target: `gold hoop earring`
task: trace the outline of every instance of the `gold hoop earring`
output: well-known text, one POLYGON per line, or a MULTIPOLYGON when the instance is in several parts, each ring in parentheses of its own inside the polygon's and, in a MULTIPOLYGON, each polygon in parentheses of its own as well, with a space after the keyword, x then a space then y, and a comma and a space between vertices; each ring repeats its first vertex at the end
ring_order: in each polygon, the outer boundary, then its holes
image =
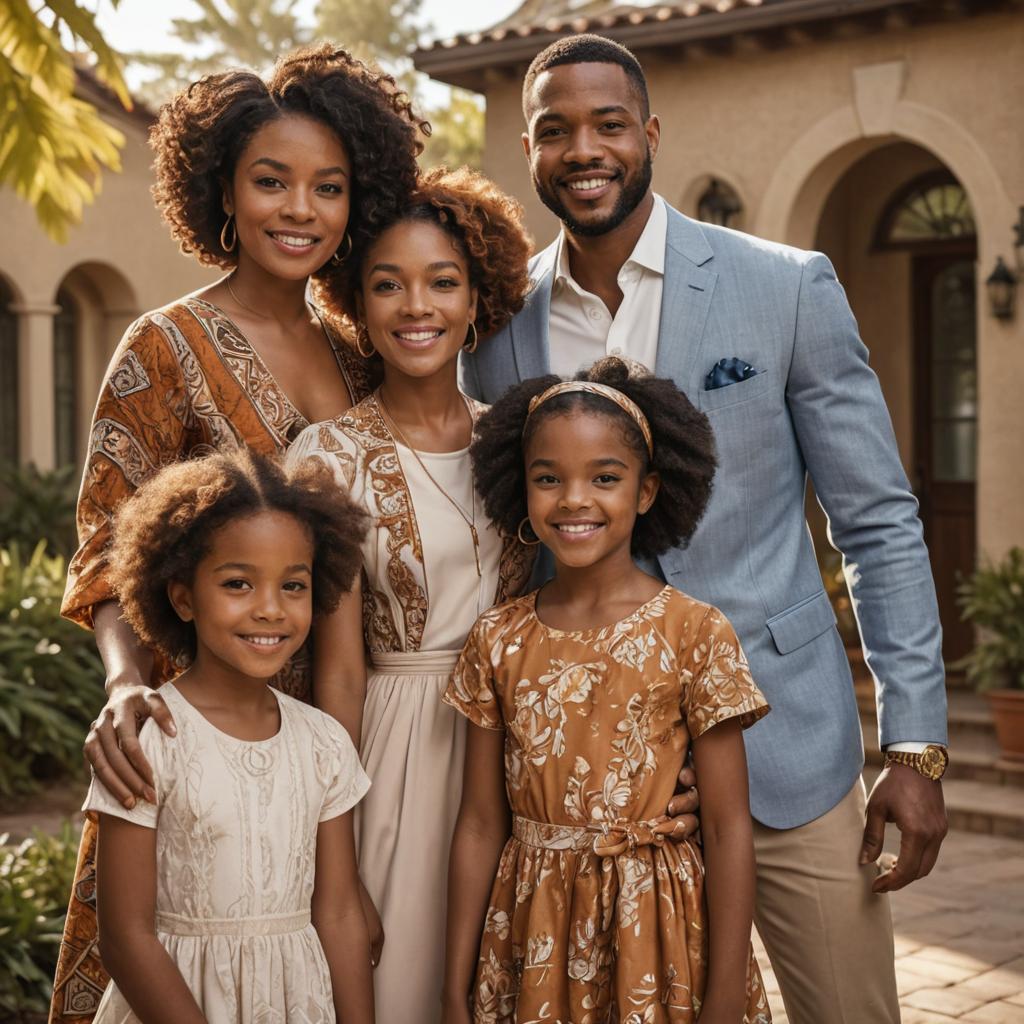
POLYGON ((337 266, 343 265, 352 252, 353 245, 351 237, 346 230, 343 237, 343 247, 347 242, 347 247, 343 256, 337 250, 332 256, 330 262, 337 266))
POLYGON ((356 331, 356 347, 359 355, 368 360, 376 353, 372 343, 369 338, 368 332, 364 324, 358 324, 356 331), (369 348, 369 352, 364 351, 363 344, 364 338, 369 348))
POLYGON ((523 537, 523 530, 524 526, 529 524, 532 532, 532 525, 530 522, 529 516, 525 516, 520 523, 517 530, 517 539, 525 546, 534 546, 540 544, 540 540, 534 535, 534 540, 528 540, 523 537))
POLYGON ((234 215, 229 213, 227 219, 220 233, 220 243, 225 253, 230 253, 235 249, 237 242, 237 231, 234 222, 234 215), (231 229, 231 241, 229 245, 225 237, 229 226, 231 229))
POLYGON ((472 353, 476 350, 478 343, 478 333, 474 322, 471 321, 468 326, 472 333, 472 342, 464 343, 463 350, 467 353, 472 353))

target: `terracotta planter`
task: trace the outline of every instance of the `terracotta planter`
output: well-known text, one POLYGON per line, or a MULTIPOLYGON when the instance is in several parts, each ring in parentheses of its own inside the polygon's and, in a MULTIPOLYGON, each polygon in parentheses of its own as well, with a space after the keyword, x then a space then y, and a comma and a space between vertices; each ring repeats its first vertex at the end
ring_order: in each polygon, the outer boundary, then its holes
POLYGON ((987 693, 993 715, 996 734, 1003 757, 1013 762, 1024 763, 1024 690, 996 690, 987 693))

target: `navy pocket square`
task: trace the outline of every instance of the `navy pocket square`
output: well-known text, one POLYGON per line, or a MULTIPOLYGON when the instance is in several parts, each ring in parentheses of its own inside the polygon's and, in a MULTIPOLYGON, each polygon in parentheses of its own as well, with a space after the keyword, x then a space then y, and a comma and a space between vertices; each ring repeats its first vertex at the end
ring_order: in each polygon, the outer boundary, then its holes
POLYGON ((708 391, 720 388, 749 379, 759 372, 743 359, 735 357, 720 359, 705 376, 704 390, 708 391))

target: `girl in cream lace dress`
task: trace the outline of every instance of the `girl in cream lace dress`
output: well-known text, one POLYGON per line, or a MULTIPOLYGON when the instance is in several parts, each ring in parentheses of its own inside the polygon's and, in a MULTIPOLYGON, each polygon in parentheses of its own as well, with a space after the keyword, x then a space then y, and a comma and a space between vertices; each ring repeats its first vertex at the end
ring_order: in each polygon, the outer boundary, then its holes
MULTIPOLYGON (((349 609, 362 631, 368 658, 365 677, 347 656, 314 670, 315 701, 361 735, 360 756, 374 786, 356 816, 360 874, 383 922, 383 954, 374 976, 378 1019, 389 1024, 429 1024, 439 1018, 449 841, 460 801, 465 730, 464 721, 440 701, 458 653, 477 615, 520 589, 528 574, 527 549, 491 526, 474 491, 468 449, 475 420, 483 408, 459 394, 456 372, 459 349, 499 327, 519 306, 526 287, 527 244, 520 225, 518 208, 486 181, 468 172, 429 174, 406 212, 347 262, 347 277, 337 282, 335 299, 350 316, 359 318, 363 355, 379 352, 384 378, 378 391, 339 418, 307 428, 288 452, 290 465, 312 460, 327 466, 355 502, 367 510, 374 524, 363 545, 362 608, 349 609)), ((330 638, 317 634, 318 652, 329 652, 330 638)))
POLYGON ((150 718, 141 729, 140 744, 153 767, 157 799, 127 809, 94 779, 84 808, 101 816, 98 911, 103 960, 112 977, 94 1018, 101 1024, 173 1021, 177 1024, 324 1024, 373 1021, 368 937, 359 897, 350 811, 370 786, 349 736, 331 716, 267 686, 270 678, 304 641, 313 613, 331 611, 355 575, 364 520, 324 473, 307 468, 286 479, 276 462, 243 452, 171 466, 160 472, 121 507, 109 567, 127 619, 141 638, 172 657, 190 653, 192 666, 162 689, 177 728, 170 737, 150 718))

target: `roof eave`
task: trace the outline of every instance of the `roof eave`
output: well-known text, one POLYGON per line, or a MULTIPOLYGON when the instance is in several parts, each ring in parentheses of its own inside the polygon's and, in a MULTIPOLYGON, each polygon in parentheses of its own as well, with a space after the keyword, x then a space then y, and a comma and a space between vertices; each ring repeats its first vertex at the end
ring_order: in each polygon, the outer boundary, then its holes
POLYGON ((803 23, 863 15, 891 9, 921 7, 927 0, 859 0, 855 5, 848 0, 797 0, 788 4, 741 8, 722 13, 709 12, 689 17, 649 18, 633 23, 624 18, 577 28, 570 20, 557 30, 510 32, 499 39, 487 39, 474 43, 462 39, 453 45, 436 44, 413 51, 412 58, 417 69, 433 78, 449 84, 481 91, 486 87, 487 72, 528 62, 546 46, 572 32, 586 30, 607 36, 635 50, 717 39, 740 33, 751 33, 799 25, 803 23))

